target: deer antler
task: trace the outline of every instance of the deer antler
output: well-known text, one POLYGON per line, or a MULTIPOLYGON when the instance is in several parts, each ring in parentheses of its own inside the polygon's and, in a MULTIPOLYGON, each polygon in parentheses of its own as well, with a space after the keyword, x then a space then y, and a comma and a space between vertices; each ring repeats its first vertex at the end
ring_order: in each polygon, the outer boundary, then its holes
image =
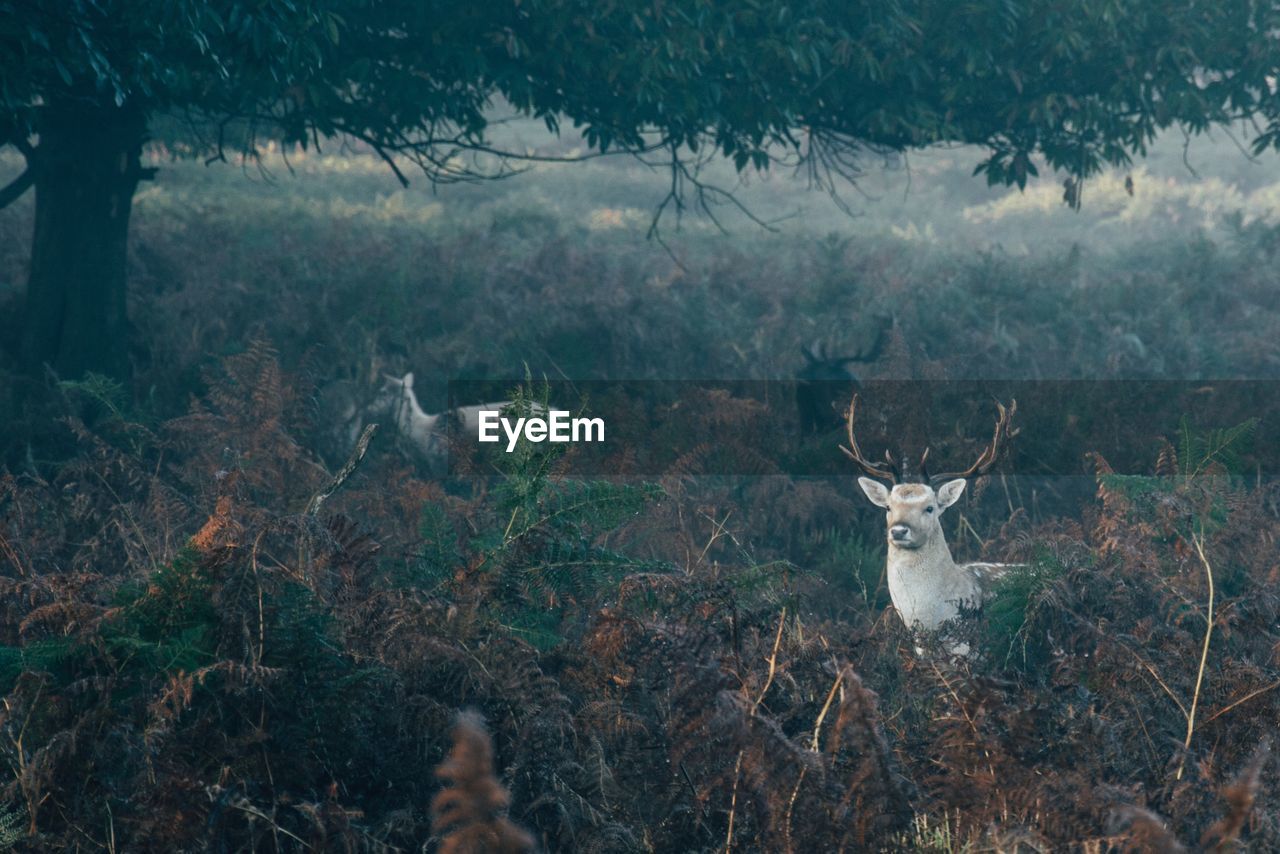
POLYGON ((894 460, 890 453, 886 450, 885 455, 887 468, 878 467, 866 460, 862 453, 855 437, 854 426, 856 415, 856 410, 859 398, 855 393, 851 401, 846 415, 847 425, 847 432, 849 447, 840 446, 841 450, 867 475, 896 484, 902 481, 902 469, 900 463, 894 460))
POLYGON ((927 459, 929 452, 927 448, 921 458, 920 469, 922 478, 930 484, 941 481, 961 478, 966 479, 986 474, 995 463, 1007 445, 1007 441, 1018 433, 1018 429, 1011 426, 1012 418, 1016 411, 1016 400, 1012 400, 1008 408, 997 400, 998 414, 992 440, 969 468, 961 472, 954 472, 931 475, 927 468, 927 459))
POLYGON ((879 358, 888 337, 887 330, 894 326, 891 318, 887 324, 881 317, 881 323, 877 331, 876 338, 869 349, 859 348, 858 354, 850 359, 851 361, 866 362, 872 362, 879 358))

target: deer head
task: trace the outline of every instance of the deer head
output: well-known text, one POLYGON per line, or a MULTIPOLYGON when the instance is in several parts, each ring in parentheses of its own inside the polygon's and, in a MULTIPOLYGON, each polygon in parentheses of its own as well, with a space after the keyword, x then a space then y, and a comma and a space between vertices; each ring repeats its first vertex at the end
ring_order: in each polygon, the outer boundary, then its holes
POLYGON ((1016 431, 1010 424, 1016 410, 1016 400, 1007 408, 997 401, 998 415, 992 439, 972 465, 962 471, 931 475, 928 470, 928 448, 922 455, 919 467, 922 483, 904 483, 903 466, 886 450, 884 464, 873 464, 866 459, 857 442, 854 429, 858 399, 855 394, 846 416, 848 446, 840 448, 864 474, 857 481, 871 503, 886 509, 888 542, 891 549, 917 550, 934 549, 947 550, 940 522, 941 514, 959 499, 969 478, 981 476, 991 469, 1016 431))
POLYGON ((878 481, 859 476, 859 485, 872 503, 887 510, 888 540, 892 548, 919 549, 944 539, 940 521, 942 512, 957 501, 966 485, 963 479, 951 480, 936 490, 929 485, 912 483, 896 484, 891 490, 878 481))
POLYGON ((441 416, 426 413, 419 403, 414 390, 414 374, 410 372, 401 377, 384 375, 383 386, 366 411, 367 419, 388 418, 394 422, 399 432, 425 453, 434 453, 442 442, 440 432, 441 416))
POLYGON ((800 348, 807 364, 796 374, 796 402, 803 434, 814 434, 836 426, 840 423, 835 404, 847 395, 851 386, 858 387, 858 379, 851 367, 852 363, 874 361, 882 350, 885 338, 885 326, 881 326, 876 340, 869 350, 861 350, 854 355, 833 357, 827 353, 824 345, 820 340, 800 348))

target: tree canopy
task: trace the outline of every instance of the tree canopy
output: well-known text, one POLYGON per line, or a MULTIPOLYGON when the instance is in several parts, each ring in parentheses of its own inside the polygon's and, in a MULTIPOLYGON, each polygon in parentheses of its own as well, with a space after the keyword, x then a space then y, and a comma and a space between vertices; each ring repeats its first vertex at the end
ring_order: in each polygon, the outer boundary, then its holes
MULTIPOLYGON (((59 132, 91 137, 131 116, 130 130, 98 144, 119 147, 128 160, 160 117, 179 120, 187 150, 214 158, 233 148, 250 153, 265 138, 308 147, 333 137, 360 140, 381 154, 403 182, 410 162, 434 181, 464 180, 500 173, 525 151, 496 152, 487 133, 495 102, 544 120, 552 132, 571 122, 595 151, 665 151, 678 188, 690 158, 721 154, 742 170, 782 160, 808 168, 821 185, 856 176, 860 153, 870 149, 902 150, 947 141, 981 144, 989 154, 977 168, 990 182, 1023 185, 1036 171, 1033 155, 1079 179, 1141 155, 1158 130, 1178 125, 1192 133, 1241 120, 1255 122, 1249 134, 1256 151, 1280 144, 1280 100, 1275 87, 1280 58, 1280 5, 1239 0, 1208 4, 1189 0, 915 0, 799 0, 795 2, 688 0, 503 0, 464 4, 424 0, 0 0, 0 141, 21 149, 31 168, 0 193, 7 204, 31 186, 72 180, 67 158, 54 163, 59 132)), ((37 280, 78 275, 33 261, 31 294, 37 280)), ((53 218, 45 235, 68 252, 74 239, 53 218)), ((128 195, 147 170, 124 169, 128 195)), ((73 373, 89 366, 63 361, 73 373)), ((37 359, 57 358, 36 346, 37 359)))
POLYGON ((1083 175, 1142 151, 1155 132, 1176 123, 1194 131, 1240 118, 1262 118, 1258 146, 1275 145, 1280 135, 1275 87, 1280 7, 1238 0, 1212 4, 1142 0, 919 2, 713 2, 706 0, 592 3, 563 0, 517 0, 480 4, 339 0, 236 2, 177 0, 0 1, 0 103, 8 142, 18 144, 37 133, 39 108, 66 97, 136 105, 148 113, 177 112, 223 125, 239 120, 294 144, 345 133, 388 152, 414 153, 438 178, 450 175, 449 147, 485 149, 486 112, 497 96, 556 129, 563 117, 582 127, 587 141, 600 149, 711 145, 743 167, 766 164, 769 146, 799 148, 844 141, 903 148, 947 141, 978 143, 993 150, 987 172, 997 180, 1022 181, 1029 155, 1038 149, 1052 166, 1083 175))

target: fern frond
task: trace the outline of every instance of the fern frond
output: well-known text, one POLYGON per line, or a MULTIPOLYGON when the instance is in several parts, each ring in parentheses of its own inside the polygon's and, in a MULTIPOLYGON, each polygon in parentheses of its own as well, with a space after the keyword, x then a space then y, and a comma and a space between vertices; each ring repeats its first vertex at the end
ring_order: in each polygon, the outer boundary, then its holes
POLYGON ((441 854, 469 854, 521 852, 531 851, 534 847, 533 838, 503 815, 510 802, 509 794, 494 775, 492 743, 479 715, 463 713, 458 716, 453 732, 453 746, 444 762, 436 770, 436 774, 446 785, 432 800, 431 808, 433 828, 439 837, 441 854))
POLYGON ((1187 478, 1193 478, 1204 474, 1230 473, 1238 470, 1241 455, 1252 440, 1259 422, 1258 417, 1250 418, 1234 426, 1195 431, 1185 416, 1181 421, 1179 430, 1180 446, 1180 473, 1187 478))

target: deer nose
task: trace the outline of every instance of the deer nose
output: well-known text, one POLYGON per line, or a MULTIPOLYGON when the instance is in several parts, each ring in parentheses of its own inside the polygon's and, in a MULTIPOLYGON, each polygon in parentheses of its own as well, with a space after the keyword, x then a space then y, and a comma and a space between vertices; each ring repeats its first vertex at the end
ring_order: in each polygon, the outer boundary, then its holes
POLYGON ((891 527, 889 532, 891 537, 894 541, 902 541, 908 538, 909 532, 909 528, 905 525, 895 525, 891 527))

